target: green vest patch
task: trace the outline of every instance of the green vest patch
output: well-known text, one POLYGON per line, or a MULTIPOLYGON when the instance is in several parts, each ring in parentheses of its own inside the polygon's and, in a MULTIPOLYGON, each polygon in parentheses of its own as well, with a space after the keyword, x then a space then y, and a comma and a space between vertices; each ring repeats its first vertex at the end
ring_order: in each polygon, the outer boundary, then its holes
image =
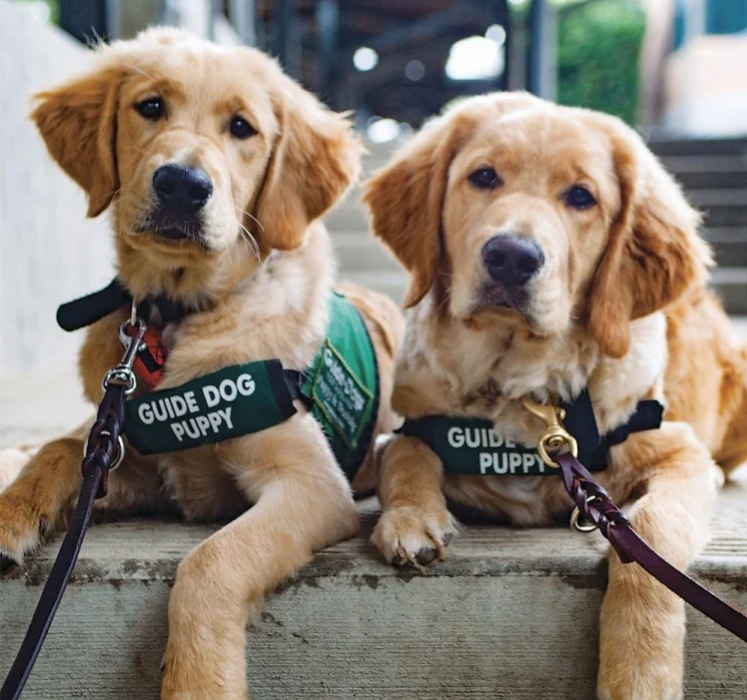
POLYGON ((353 477, 368 452, 378 412, 379 398, 378 371, 374 349, 364 322, 356 308, 341 295, 333 293, 330 298, 330 320, 327 335, 311 367, 305 372, 286 371, 279 361, 274 359, 230 366, 192 380, 176 388, 148 393, 127 402, 126 434, 130 443, 143 455, 174 452, 219 442, 263 430, 283 422, 295 414, 294 399, 303 400, 322 427, 338 462, 349 478, 353 477))
POLYGON ((312 413, 323 428, 339 464, 351 479, 364 460, 369 448, 378 413, 379 399, 378 369, 374 349, 364 322, 358 310, 340 294, 333 293, 330 299, 330 321, 326 338, 312 366, 305 374, 301 392, 311 404, 312 413))

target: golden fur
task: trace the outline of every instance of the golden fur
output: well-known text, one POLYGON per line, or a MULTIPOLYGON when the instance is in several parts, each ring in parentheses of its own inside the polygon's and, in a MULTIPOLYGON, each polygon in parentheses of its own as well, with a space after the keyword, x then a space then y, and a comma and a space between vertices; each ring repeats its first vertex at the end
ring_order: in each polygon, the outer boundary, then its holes
MULTIPOLYGON (((173 30, 149 30, 133 40, 102 49, 97 68, 88 75, 40 95, 33 116, 53 158, 87 191, 91 217, 111 208, 119 276, 137 300, 164 292, 201 310, 163 329, 163 339, 169 350, 162 388, 172 387, 227 365, 278 357, 287 369, 307 368, 324 339, 334 267, 329 236, 319 218, 338 201, 359 172, 359 145, 346 118, 331 112, 282 73, 276 63, 259 52, 243 48, 223 49, 173 30), (154 169, 166 162, 197 164, 208 173, 216 188, 204 210, 203 242, 166 240, 147 225, 154 169), (132 106, 155 93, 166 102, 167 118, 148 122, 132 106), (235 113, 248 120, 258 133, 242 141, 231 137, 226 126, 235 113)), ((374 487, 372 453, 351 487, 337 465, 320 426, 300 405, 298 414, 274 428, 211 446, 146 459, 129 448, 123 466, 111 475, 109 492, 98 508, 126 513, 179 511, 188 519, 236 518, 189 554, 179 567, 169 609, 169 635, 162 686, 162 698, 246 698, 244 631, 248 615, 260 605, 263 596, 309 560, 313 551, 355 534, 359 526, 352 494, 374 487)), ((0 554, 20 563, 47 532, 63 523, 80 482, 80 460, 89 422, 70 436, 42 446, 0 498, 0 554)), ((403 323, 395 305, 381 295, 349 285, 342 290, 361 310, 375 345, 382 384, 377 433, 393 429, 393 415, 389 407, 394 359, 403 323)), ((101 399, 101 378, 123 355, 117 331, 128 310, 124 308, 90 327, 79 360, 85 395, 94 403, 101 399)), ((19 462, 17 450, 5 460, 19 462)))
MULTIPOLYGON (((696 232, 700 218, 636 133, 612 117, 580 109, 559 107, 524 94, 501 94, 472 98, 429 124, 366 184, 365 199, 371 210, 374 231, 410 271, 405 335, 396 370, 393 406, 408 418, 437 413, 491 418, 508 439, 535 445, 544 425, 522 407, 523 397, 550 402, 569 399, 588 387, 602 433, 624 423, 642 398, 657 398, 669 405, 661 430, 635 434, 611 450, 609 468, 599 477, 617 502, 628 502, 633 523, 644 538, 677 565, 685 568, 707 540, 709 519, 721 475, 711 457, 729 469, 747 458, 747 352, 735 339, 720 305, 704 287, 711 256, 696 232), (497 303, 479 251, 492 235, 516 232, 534 241, 544 251, 545 264, 528 284, 526 304, 512 309, 497 303), (477 189, 468 179, 470 172, 492 166, 503 181, 494 190, 477 189), (568 205, 565 193, 580 183, 593 194, 597 205, 580 211, 568 205)), ((440 557, 457 528, 449 509, 515 525, 544 525, 567 520, 572 505, 558 479, 541 477, 445 475, 439 458, 414 437, 394 437, 383 452, 379 490, 384 511, 372 538, 387 560, 422 565, 440 557)), ((604 700, 672 700, 682 697, 684 604, 637 567, 624 565, 611 552, 609 587, 602 610, 599 697, 604 700)))

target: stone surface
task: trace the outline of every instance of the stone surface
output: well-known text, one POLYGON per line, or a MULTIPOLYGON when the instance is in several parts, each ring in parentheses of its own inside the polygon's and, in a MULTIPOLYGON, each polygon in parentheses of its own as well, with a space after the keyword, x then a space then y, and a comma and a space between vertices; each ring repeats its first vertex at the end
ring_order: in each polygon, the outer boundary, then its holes
MULTIPOLYGON (((319 698, 382 700, 472 700, 491 698, 510 700, 593 700, 598 635, 597 619, 606 577, 600 537, 575 534, 566 529, 528 530, 470 527, 455 543, 451 557, 424 575, 399 571, 380 563, 366 535, 323 551, 296 579, 271 596, 260 618, 248 633, 249 680, 254 700, 314 699, 319 698)), ((157 698, 159 665, 165 642, 167 598, 179 558, 215 528, 162 521, 135 521, 95 526, 88 536, 75 574, 24 697, 33 700, 53 700, 76 697, 106 700, 157 698)), ((689 611, 689 625, 686 696, 690 700, 742 700, 747 693, 747 668, 743 644, 694 611, 689 611)), ((747 538, 747 483, 728 486, 721 497, 711 545, 693 568, 700 580, 733 602, 747 607, 747 538)), ((60 540, 29 561, 26 570, 10 572, 0 579, 0 673, 5 671, 21 638, 60 540)))

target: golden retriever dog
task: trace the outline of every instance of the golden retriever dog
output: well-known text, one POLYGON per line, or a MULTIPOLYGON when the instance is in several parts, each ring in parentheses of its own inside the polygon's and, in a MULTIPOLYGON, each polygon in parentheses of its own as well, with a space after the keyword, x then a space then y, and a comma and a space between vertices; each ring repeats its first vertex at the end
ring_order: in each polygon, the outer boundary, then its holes
MULTIPOLYGON (((165 294, 193 311, 176 322, 162 324, 157 311, 145 321, 160 331, 167 354, 160 391, 229 366, 276 357, 289 371, 309 368, 324 342, 335 266, 329 236, 320 219, 344 194, 359 172, 360 146, 346 118, 329 110, 282 72, 274 60, 253 49, 219 47, 173 29, 156 29, 100 50, 95 71, 39 96, 33 117, 55 161, 87 192, 90 217, 110 209, 119 281, 137 301, 165 294)), ((246 698, 245 624, 267 593, 311 559, 312 552, 355 534, 359 524, 352 493, 374 488, 372 448, 351 484, 337 463, 323 429, 299 402, 295 415, 268 429, 182 452, 145 456, 128 446, 123 466, 111 474, 107 497, 98 502, 101 510, 125 513, 181 512, 188 520, 234 519, 194 550, 180 563, 169 606, 169 635, 162 680, 162 698, 246 698)), ((0 497, 0 553, 19 564, 49 530, 62 525, 81 481, 81 455, 90 422, 71 435, 42 446, 0 497)), ((390 397, 396 347, 403 327, 399 310, 388 298, 350 285, 341 290, 362 315, 379 364, 380 402, 373 436, 393 429, 390 397)), ((118 330, 131 311, 127 304, 90 326, 79 360, 85 395, 95 404, 102 398, 102 378, 123 356, 118 330)))
MULTIPOLYGON (((635 529, 676 566, 686 568, 704 544, 721 474, 713 460, 728 470, 747 458, 747 351, 735 340, 720 304, 705 287, 710 254, 697 232, 701 219, 635 132, 615 118, 583 109, 560 107, 518 92, 473 97, 430 123, 364 186, 375 232, 410 272, 405 335, 395 371, 394 409, 411 421, 433 415, 489 419, 504 439, 533 448, 546 424, 525 408, 524 399, 557 405, 588 391, 601 435, 627 422, 640 400, 657 399, 667 407, 660 428, 635 433, 610 449, 599 479, 618 503, 627 503, 635 529)), ((457 529, 453 512, 519 526, 539 526, 566 521, 573 506, 557 476, 454 474, 422 438, 400 433, 382 451, 379 491, 383 512, 372 538, 387 561, 421 566, 441 556, 457 529)), ((602 700, 672 700, 682 697, 685 604, 636 565, 623 565, 611 552, 609 583, 601 614, 601 651, 597 693, 602 700)))

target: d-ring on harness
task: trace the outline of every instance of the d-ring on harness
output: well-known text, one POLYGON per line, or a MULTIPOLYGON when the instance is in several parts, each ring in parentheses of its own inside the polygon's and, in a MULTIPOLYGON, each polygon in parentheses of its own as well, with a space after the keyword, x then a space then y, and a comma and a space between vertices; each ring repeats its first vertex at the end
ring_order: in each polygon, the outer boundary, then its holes
POLYGON ((565 488, 576 504, 571 522, 574 527, 582 531, 591 531, 598 528, 602 534, 610 543, 624 564, 636 562, 652 576, 688 603, 742 640, 747 642, 747 618, 742 612, 731 606, 660 556, 635 532, 627 515, 614 504, 609 495, 577 458, 578 447, 575 439, 562 426, 563 410, 549 405, 540 405, 525 399, 524 405, 529 411, 543 419, 548 426, 538 440, 538 451, 545 464, 549 467, 560 470, 565 488), (587 524, 580 523, 581 516, 587 524))

